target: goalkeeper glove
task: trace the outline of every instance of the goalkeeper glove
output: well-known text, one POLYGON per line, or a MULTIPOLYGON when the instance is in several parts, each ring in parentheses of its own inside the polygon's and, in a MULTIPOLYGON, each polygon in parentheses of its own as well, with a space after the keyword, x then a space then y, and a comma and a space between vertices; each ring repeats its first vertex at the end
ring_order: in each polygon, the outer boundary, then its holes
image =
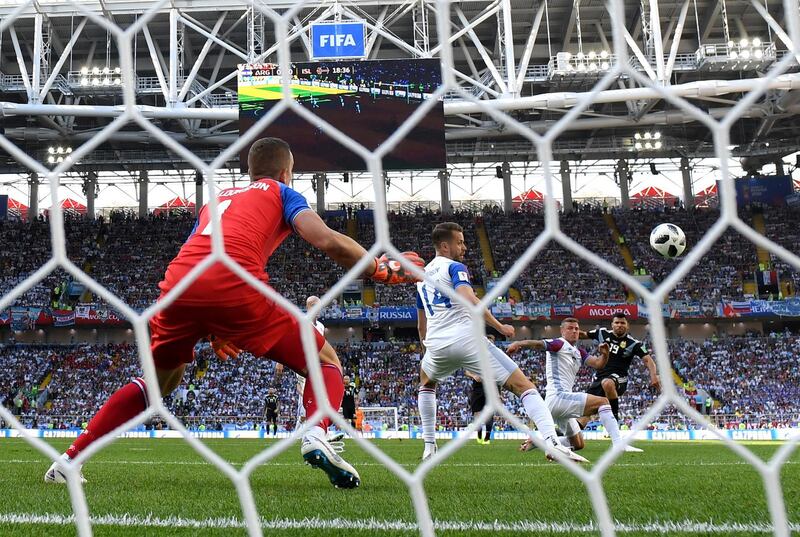
MULTIPOLYGON (((409 283, 420 281, 416 276, 406 271, 399 261, 389 258, 385 253, 379 258, 375 258, 376 266, 375 271, 371 276, 371 280, 389 285, 393 285, 409 283)), ((402 252, 403 257, 421 269, 426 265, 424 261, 415 252, 402 252)))
POLYGON ((231 358, 238 358, 241 351, 238 347, 229 341, 218 338, 212 334, 209 338, 215 354, 220 360, 225 361, 231 358))

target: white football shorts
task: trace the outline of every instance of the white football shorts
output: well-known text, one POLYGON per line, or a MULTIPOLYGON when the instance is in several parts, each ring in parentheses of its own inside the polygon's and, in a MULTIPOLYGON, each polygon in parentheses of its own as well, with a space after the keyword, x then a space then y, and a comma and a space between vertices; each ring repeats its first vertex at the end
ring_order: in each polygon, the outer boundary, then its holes
POLYGON ((551 413, 556 426, 568 437, 576 436, 581 430, 576 419, 583 416, 588 394, 579 392, 547 392, 545 402, 551 413))
POLYGON ((478 352, 478 344, 484 344, 488 350, 490 365, 494 374, 495 380, 498 385, 503 385, 518 367, 516 363, 486 338, 477 339, 470 337, 464 337, 446 346, 435 349, 427 349, 420 366, 430 380, 441 381, 452 375, 456 370, 463 369, 482 377, 482 374, 478 352))

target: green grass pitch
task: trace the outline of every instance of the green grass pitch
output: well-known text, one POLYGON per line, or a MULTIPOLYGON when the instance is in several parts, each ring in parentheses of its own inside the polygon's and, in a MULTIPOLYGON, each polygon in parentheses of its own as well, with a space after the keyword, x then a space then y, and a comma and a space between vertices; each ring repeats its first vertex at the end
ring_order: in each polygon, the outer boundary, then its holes
MULTIPOLYGON (((768 535, 770 522, 762 481, 756 471, 720 443, 638 442, 644 453, 623 455, 604 477, 603 483, 613 518, 621 525, 617 532, 624 535, 768 535)), ((91 516, 106 520, 93 526, 96 536, 178 536, 245 535, 238 498, 229 480, 180 440, 118 440, 87 463, 83 472, 89 481, 85 489, 91 516), (164 527, 171 520, 179 527, 164 527)), ((439 527, 436 535, 598 535, 586 490, 580 481, 555 463, 547 463, 539 452, 518 453, 516 441, 495 441, 484 447, 472 441, 433 471, 424 482, 431 512, 439 527)), ((302 464, 297 444, 253 473, 251 483, 266 535, 317 536, 321 535, 376 536, 416 535, 415 516, 408 490, 402 482, 353 443, 346 440, 346 457, 361 472, 362 486, 355 490, 336 490, 328 482, 325 475, 302 464)), ((42 476, 50 463, 20 439, 0 439, 0 536, 57 536, 76 535, 67 487, 43 484, 42 476)), ((795 530, 800 522, 800 454, 795 452, 780 474, 788 513, 795 530)), ((269 443, 256 440, 219 440, 206 443, 237 468, 269 443)), ((414 469, 421 454, 421 441, 383 441, 376 444, 408 469, 414 469)), ((765 460, 779 447, 777 443, 749 443, 745 446, 765 460)), ((597 461, 608 442, 588 442, 584 455, 597 461)), ((62 451, 69 441, 52 441, 62 451)))

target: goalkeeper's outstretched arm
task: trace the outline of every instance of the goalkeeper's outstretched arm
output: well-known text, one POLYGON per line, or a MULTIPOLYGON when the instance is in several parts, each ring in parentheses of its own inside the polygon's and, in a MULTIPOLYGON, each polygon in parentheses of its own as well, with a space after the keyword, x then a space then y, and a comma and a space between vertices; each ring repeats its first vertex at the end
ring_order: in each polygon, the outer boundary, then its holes
MULTIPOLYGON (((336 263, 348 269, 355 265, 359 260, 367 255, 367 251, 357 242, 348 236, 329 228, 318 214, 312 210, 306 210, 299 213, 294 220, 293 224, 296 231, 303 239, 313 246, 324 252, 336 263)), ((374 265, 366 269, 365 276, 369 277, 375 272, 376 266, 374 265)))
MULTIPOLYGON (((336 263, 348 269, 355 265, 359 260, 367 255, 367 251, 357 242, 348 236, 329 228, 316 212, 309 210, 304 210, 295 217, 293 224, 296 232, 311 245, 323 251, 336 263)), ((380 258, 374 258, 373 264, 366 269, 363 276, 388 285, 396 284, 411 283, 418 280, 414 275, 406 272, 397 261, 392 261, 384 255, 380 258)), ((414 252, 406 252, 402 255, 411 262, 421 268, 425 264, 414 252)))

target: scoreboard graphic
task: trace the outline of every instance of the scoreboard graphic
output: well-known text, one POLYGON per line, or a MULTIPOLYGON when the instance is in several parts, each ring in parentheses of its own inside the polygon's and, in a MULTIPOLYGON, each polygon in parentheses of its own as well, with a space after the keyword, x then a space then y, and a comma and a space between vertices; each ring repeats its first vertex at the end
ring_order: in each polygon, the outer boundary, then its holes
MULTIPOLYGON (((442 81, 439 61, 435 59, 415 60, 341 61, 296 63, 291 65, 289 89, 293 98, 317 116, 370 150, 374 150, 403 124, 423 102, 431 98, 442 81)), ((318 128, 288 110, 261 131, 260 136, 276 136, 284 139, 291 145, 295 158, 295 170, 299 172, 357 171, 367 169, 364 161, 318 128)), ((439 102, 384 159, 384 169, 440 169, 445 167, 444 123, 443 104, 439 102)), ((277 64, 249 64, 239 66, 238 91, 239 99, 240 134, 246 132, 284 96, 280 68, 277 64)), ((241 153, 242 170, 246 171, 247 146, 241 153)))

